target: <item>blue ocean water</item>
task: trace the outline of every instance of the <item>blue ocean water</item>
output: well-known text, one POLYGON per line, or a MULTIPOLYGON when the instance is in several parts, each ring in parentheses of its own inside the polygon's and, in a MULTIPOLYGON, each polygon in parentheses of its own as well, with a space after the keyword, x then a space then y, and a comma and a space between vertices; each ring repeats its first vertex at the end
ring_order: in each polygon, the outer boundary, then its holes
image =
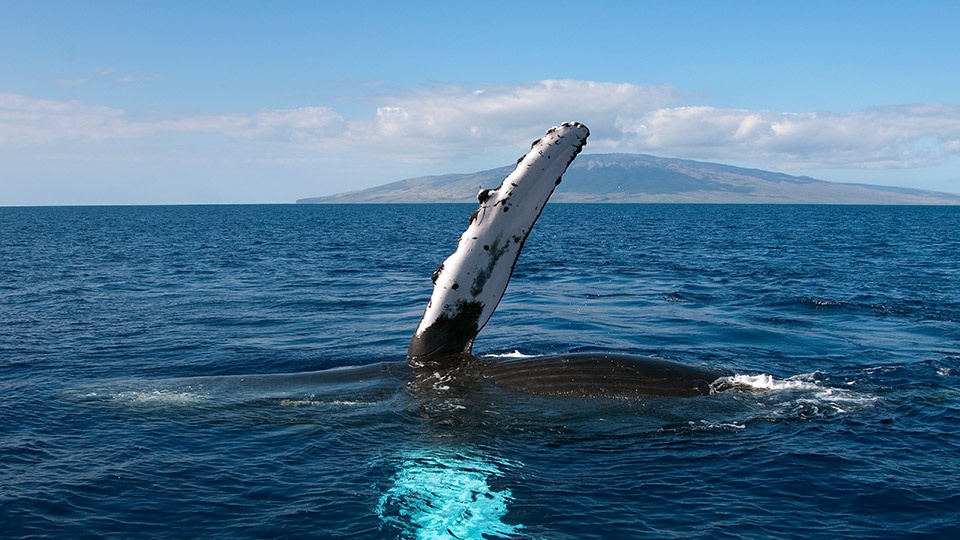
POLYGON ((427 205, 0 208, 0 531, 8 538, 893 538, 954 537, 960 527, 960 207, 625 205, 555 205, 548 205, 526 245, 505 298, 473 347, 476 354, 513 356, 582 351, 634 353, 727 370, 723 391, 704 397, 621 400, 529 396, 495 388, 416 397, 407 390, 406 347, 431 292, 430 273, 452 251, 474 205, 427 205))

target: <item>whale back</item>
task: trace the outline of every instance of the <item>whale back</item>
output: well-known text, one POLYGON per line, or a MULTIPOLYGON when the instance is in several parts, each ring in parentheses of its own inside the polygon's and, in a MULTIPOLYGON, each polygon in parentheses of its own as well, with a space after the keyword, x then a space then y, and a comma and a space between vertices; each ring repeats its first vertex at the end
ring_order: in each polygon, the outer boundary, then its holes
POLYGON ((556 396, 634 398, 664 396, 688 397, 711 394, 714 390, 712 383, 725 373, 700 367, 690 366, 655 358, 599 353, 580 353, 554 356, 544 356, 484 362, 480 368, 480 376, 502 387, 531 394, 556 396))

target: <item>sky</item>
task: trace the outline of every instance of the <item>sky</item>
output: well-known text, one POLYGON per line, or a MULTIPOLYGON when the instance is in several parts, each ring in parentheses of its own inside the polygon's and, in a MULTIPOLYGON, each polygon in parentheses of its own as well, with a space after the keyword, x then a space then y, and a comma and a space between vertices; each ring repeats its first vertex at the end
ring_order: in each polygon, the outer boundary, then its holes
POLYGON ((552 125, 579 120, 592 130, 584 153, 635 152, 766 169, 834 181, 888 185, 960 193, 960 1, 593 1, 589 2, 323 1, 0 0, 0 206, 25 205, 282 203, 370 187, 410 177, 478 171, 511 164, 552 125))

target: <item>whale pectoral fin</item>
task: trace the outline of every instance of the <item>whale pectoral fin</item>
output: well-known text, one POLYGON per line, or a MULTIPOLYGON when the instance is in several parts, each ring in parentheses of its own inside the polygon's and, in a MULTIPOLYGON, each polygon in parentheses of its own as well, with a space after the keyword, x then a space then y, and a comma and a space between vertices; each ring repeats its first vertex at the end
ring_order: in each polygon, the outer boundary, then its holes
POLYGON ((437 361, 449 356, 456 362, 458 355, 470 354, 473 340, 487 322, 501 300, 526 238, 568 166, 585 145, 590 131, 580 123, 565 123, 548 131, 544 137, 534 142, 529 152, 519 160, 515 170, 505 178, 498 188, 482 190, 478 195, 480 206, 472 215, 467 230, 461 235, 456 251, 445 260, 433 274, 434 292, 408 348, 408 359, 412 362, 437 361))
MULTIPOLYGON (((483 306, 478 302, 461 302, 447 310, 430 325, 414 338, 416 345, 416 354, 411 354, 408 350, 408 357, 412 360, 421 360, 460 355, 470 355, 473 341, 479 330, 479 320, 483 306)), ((409 350, 414 350, 414 343, 412 342, 409 350)))

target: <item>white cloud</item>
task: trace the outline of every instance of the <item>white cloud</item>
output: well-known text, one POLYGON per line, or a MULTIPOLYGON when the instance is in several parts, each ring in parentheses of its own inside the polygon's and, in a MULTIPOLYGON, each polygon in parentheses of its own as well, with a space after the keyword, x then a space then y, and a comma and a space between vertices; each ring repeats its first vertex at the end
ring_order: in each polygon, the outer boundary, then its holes
POLYGON ((244 140, 259 140, 295 144, 317 144, 339 135, 343 131, 344 120, 336 113, 327 107, 302 107, 304 108, 281 110, 263 110, 250 114, 239 113, 216 115, 200 115, 160 120, 148 124, 157 132, 194 133, 216 135, 244 140))
POLYGON ((65 88, 73 88, 82 86, 88 83, 90 79, 84 78, 62 78, 56 80, 55 83, 58 86, 65 88))
POLYGON ((29 98, 18 94, 0 93, 0 145, 32 145, 71 141, 100 141, 114 139, 138 138, 153 133, 149 126, 129 121, 123 110, 104 106, 89 105, 78 101, 61 101, 29 98))
POLYGON ((592 145, 607 139, 617 140, 622 136, 615 129, 615 119, 621 114, 637 114, 678 102, 684 97, 670 86, 643 86, 627 84, 571 80, 547 80, 528 84, 489 86, 473 89, 450 86, 419 88, 402 95, 387 97, 377 111, 376 119, 354 121, 350 125, 350 136, 355 141, 387 148, 402 145, 404 152, 421 151, 423 159, 439 158, 452 150, 456 153, 479 152, 486 148, 527 144, 547 127, 569 120, 581 121, 592 127, 592 145))
POLYGON ((531 83, 479 87, 437 86, 412 89, 404 93, 378 98, 376 113, 361 118, 344 118, 332 108, 323 106, 214 115, 131 114, 121 109, 79 102, 36 99, 16 94, 0 94, 0 145, 68 147, 71 142, 92 143, 139 140, 141 149, 149 147, 150 137, 199 134, 220 139, 221 143, 261 141, 294 147, 316 155, 367 156, 371 159, 421 162, 453 162, 495 150, 519 151, 547 127, 569 119, 585 122, 592 130, 588 151, 635 151, 680 157, 761 163, 771 168, 903 168, 936 165, 960 154, 960 104, 887 105, 851 113, 765 111, 682 105, 692 98, 671 87, 571 80, 547 80, 531 83))
POLYGON ((330 109, 322 107, 307 107, 289 110, 264 110, 249 114, 200 115, 159 118, 133 118, 124 110, 105 106, 89 105, 76 100, 62 101, 29 98, 18 94, 0 93, 0 144, 21 146, 59 144, 74 142, 98 142, 137 139, 163 134, 208 134, 240 139, 257 139, 297 143, 307 143, 334 136, 342 130, 342 119, 330 109))
POLYGON ((854 113, 794 113, 699 107, 665 108, 632 118, 621 118, 618 123, 627 144, 656 153, 705 158, 760 160, 787 168, 908 168, 940 164, 960 152, 960 105, 931 104, 927 105, 896 105, 877 107, 854 113))
POLYGON ((128 74, 114 78, 115 82, 123 84, 137 83, 141 83, 148 82, 159 79, 161 77, 159 74, 137 75, 130 75, 128 74))

